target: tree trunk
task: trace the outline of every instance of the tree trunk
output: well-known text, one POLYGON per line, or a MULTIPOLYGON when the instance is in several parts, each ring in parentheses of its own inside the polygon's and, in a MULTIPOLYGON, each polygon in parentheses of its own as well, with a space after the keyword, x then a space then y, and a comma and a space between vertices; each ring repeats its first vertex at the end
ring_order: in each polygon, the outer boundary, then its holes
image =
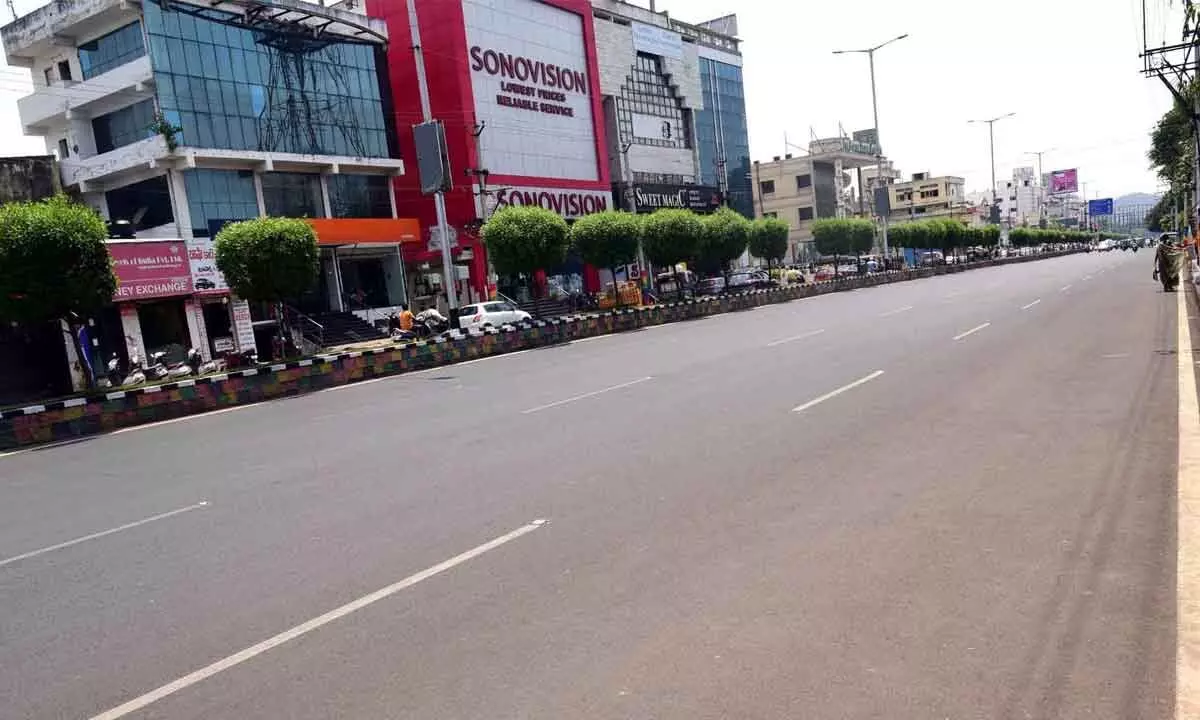
POLYGON ((617 281, 617 273, 616 266, 609 268, 612 275, 614 290, 614 309, 620 308, 622 304, 619 287, 617 281))

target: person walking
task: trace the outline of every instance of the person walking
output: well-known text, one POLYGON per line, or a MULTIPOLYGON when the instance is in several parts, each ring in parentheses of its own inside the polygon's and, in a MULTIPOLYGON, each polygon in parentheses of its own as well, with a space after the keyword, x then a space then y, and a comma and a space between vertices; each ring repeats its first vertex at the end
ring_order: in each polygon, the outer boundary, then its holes
POLYGON ((1184 258, 1184 252, 1178 241, 1178 236, 1171 233, 1161 236, 1155 255, 1155 266, 1153 277, 1162 283, 1164 292, 1173 292, 1177 289, 1184 258))

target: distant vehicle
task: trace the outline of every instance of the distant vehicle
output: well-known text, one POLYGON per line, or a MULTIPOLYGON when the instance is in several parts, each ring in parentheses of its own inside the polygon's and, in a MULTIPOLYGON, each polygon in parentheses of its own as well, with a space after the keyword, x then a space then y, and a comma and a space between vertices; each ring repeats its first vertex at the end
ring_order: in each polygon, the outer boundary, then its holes
POLYGON ((461 329, 480 329, 531 320, 531 315, 508 302, 494 301, 463 306, 458 313, 459 324, 461 329))
POLYGON ((727 284, 728 291, 737 292, 754 289, 766 289, 778 287, 779 283, 771 278, 765 271, 757 270, 735 271, 730 275, 727 284))
POLYGON ((726 291, 726 282, 724 278, 720 276, 715 277, 706 278, 698 282, 695 288, 696 295, 717 295, 726 291))
POLYGON ((216 284, 212 281, 206 278, 199 278, 194 283, 194 290, 211 290, 216 288, 216 284))

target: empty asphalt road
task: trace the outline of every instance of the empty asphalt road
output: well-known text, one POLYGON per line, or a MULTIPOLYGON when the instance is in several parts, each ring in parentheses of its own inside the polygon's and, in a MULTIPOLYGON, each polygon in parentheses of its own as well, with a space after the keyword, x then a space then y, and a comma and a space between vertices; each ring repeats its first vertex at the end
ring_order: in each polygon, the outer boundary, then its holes
POLYGON ((1157 293, 1146 252, 1082 255, 834 295, 496 358, 0 457, 0 718, 19 718, 368 718, 542 719, 853 718, 1171 718, 1174 712, 1176 632, 1177 296, 1157 293))

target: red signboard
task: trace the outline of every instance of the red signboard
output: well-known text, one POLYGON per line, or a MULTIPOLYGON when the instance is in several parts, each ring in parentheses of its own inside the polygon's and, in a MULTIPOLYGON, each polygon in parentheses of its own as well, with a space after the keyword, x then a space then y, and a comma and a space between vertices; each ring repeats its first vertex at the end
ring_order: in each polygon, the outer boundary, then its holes
POLYGON ((114 296, 115 302, 185 295, 192 293, 189 261, 184 242, 178 240, 157 241, 109 242, 108 247, 118 282, 118 288, 114 296))

